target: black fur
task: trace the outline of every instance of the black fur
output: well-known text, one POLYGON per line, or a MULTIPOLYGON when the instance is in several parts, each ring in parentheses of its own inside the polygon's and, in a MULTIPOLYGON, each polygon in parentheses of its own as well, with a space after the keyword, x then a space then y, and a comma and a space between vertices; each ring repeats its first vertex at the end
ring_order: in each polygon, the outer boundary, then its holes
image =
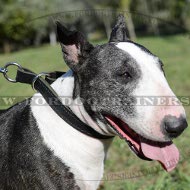
POLYGON ((31 112, 30 107, 27 103, 29 101, 25 101, 14 106, 5 112, 0 115, 0 181, 0 190, 55 190, 72 189, 79 190, 79 188, 76 184, 73 174, 69 170, 69 168, 62 163, 45 145, 41 136, 34 117, 31 112))
POLYGON ((127 29, 126 25, 125 18, 123 15, 119 15, 115 26, 114 27, 111 34, 110 39, 109 41, 112 42, 124 42, 129 41, 129 38, 127 36, 127 29))
POLYGON ((100 117, 99 113, 103 114, 116 115, 120 118, 126 118, 126 116, 131 117, 135 115, 135 109, 133 105, 135 105, 135 100, 132 96, 132 92, 136 87, 141 77, 141 72, 135 60, 129 55, 126 52, 122 51, 113 44, 106 44, 98 47, 93 50, 89 59, 86 60, 77 75, 78 80, 75 84, 81 86, 77 89, 80 89, 79 96, 83 99, 85 108, 86 108, 93 118, 100 117), (131 78, 127 78, 124 74, 125 72, 130 73, 131 78))
MULTIPOLYGON (((83 100, 84 106, 88 113, 95 121, 100 120, 107 124, 103 115, 111 115, 115 116, 125 122, 130 118, 134 119, 137 114, 135 106, 137 100, 133 96, 134 90, 141 80, 142 74, 138 64, 130 55, 116 46, 117 43, 127 41, 132 43, 127 37, 127 30, 124 21, 124 17, 120 16, 117 23, 112 32, 109 43, 95 47, 88 42, 80 32, 75 31, 73 32, 69 31, 59 23, 57 25, 57 30, 63 53, 66 62, 73 71, 75 79, 75 86, 73 94, 74 98, 78 96, 83 100)), ((69 167, 62 163, 44 143, 35 119, 32 114, 27 100, 14 106, 6 111, 2 111, 0 115, 0 190, 79 190, 73 175, 70 171, 69 167)), ((135 44, 148 53, 154 55, 141 45, 135 44)))

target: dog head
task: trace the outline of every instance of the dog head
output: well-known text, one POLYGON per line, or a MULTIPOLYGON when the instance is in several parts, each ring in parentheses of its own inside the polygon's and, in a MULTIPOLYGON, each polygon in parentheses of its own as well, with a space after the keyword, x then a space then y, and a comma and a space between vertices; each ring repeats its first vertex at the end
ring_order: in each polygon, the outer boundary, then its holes
POLYGON ((143 46, 129 40, 127 36, 127 30, 123 16, 119 16, 116 24, 112 31, 110 41, 106 44, 94 46, 88 42, 80 32, 76 31, 69 31, 59 23, 57 25, 57 31, 65 60, 69 67, 74 71, 75 83, 74 97, 80 96, 83 101, 85 109, 98 125, 103 128, 110 128, 128 143, 130 148, 142 159, 150 159, 160 161, 166 170, 169 171, 175 167, 179 159, 179 152, 171 140, 175 137, 179 136, 187 126, 185 112, 167 83, 163 69, 163 65, 160 59, 143 46), (152 105, 145 105, 141 102, 148 98, 155 103, 152 105), (177 103, 169 106, 162 101, 173 101, 174 98, 177 103))

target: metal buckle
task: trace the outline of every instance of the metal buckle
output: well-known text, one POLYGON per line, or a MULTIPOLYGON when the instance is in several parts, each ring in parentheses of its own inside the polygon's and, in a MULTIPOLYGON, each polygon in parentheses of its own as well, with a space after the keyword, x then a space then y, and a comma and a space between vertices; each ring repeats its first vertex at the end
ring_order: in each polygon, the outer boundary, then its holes
POLYGON ((39 77, 44 76, 50 76, 49 73, 43 72, 39 73, 33 80, 32 83, 31 87, 32 85, 33 90, 37 91, 34 86, 35 84, 35 83, 39 77))
POLYGON ((4 77, 10 82, 15 83, 17 82, 16 79, 13 79, 9 78, 8 74, 7 76, 8 71, 8 67, 11 66, 15 66, 20 69, 23 70, 22 66, 15 62, 11 63, 7 63, 4 68, 0 68, 0 73, 3 73, 4 77))

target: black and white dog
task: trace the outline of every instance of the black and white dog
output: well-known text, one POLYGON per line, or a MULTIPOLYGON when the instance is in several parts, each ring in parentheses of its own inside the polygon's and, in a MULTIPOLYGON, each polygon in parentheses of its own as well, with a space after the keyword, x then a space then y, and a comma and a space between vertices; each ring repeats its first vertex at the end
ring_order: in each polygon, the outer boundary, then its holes
MULTIPOLYGON (((52 86, 59 96, 72 97, 74 103, 70 105, 70 109, 84 122, 101 134, 112 136, 118 135, 129 142, 129 146, 141 157, 159 161, 168 172, 175 168, 179 159, 179 152, 171 140, 175 137, 179 136, 187 126, 185 112, 182 106, 177 105, 169 106, 160 103, 160 106, 138 106, 138 97, 175 97, 166 80, 162 66, 162 62, 146 48, 129 40, 126 34, 126 28, 123 17, 119 16, 116 24, 112 32, 109 43, 102 45, 94 46, 87 42, 80 32, 69 32, 59 23, 57 30, 65 61, 71 69, 66 74, 55 81, 52 86)), ((74 190, 94 190, 98 188, 101 179, 103 175, 105 157, 108 149, 113 139, 101 140, 87 136, 70 126, 63 120, 48 106, 35 106, 35 98, 42 96, 37 92, 30 100, 30 106, 24 102, 17 104, 0 115, 0 190, 42 190, 74 190)))

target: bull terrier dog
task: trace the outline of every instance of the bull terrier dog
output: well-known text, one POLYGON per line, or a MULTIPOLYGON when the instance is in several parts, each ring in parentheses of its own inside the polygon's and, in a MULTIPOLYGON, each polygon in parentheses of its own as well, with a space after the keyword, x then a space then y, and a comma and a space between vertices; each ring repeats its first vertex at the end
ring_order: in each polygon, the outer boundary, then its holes
POLYGON ((104 163, 108 149, 113 139, 112 136, 118 136, 123 139, 128 143, 130 149, 140 158, 146 160, 155 160, 160 162, 165 170, 170 171, 175 168, 179 160, 179 152, 175 145, 172 143, 172 139, 178 137, 184 130, 187 126, 186 118, 184 108, 180 105, 167 106, 166 104, 154 105, 151 106, 139 105, 139 97, 176 97, 170 88, 165 77, 161 60, 144 47, 130 40, 127 36, 127 30, 124 17, 120 15, 112 31, 109 42, 105 44, 95 46, 89 43, 80 32, 67 30, 61 23, 57 22, 57 32, 65 61, 70 68, 68 72, 56 80, 52 85, 52 87, 60 97, 70 97, 72 101, 68 106, 70 110, 83 122, 100 134, 111 137, 107 139, 100 139, 91 137, 72 127, 57 115, 50 106, 39 106, 35 105, 35 98, 42 97, 40 93, 36 93, 33 97, 29 99, 29 105, 24 101, 15 105, 4 112, 0 116, 0 190, 43 190, 94 190, 98 188, 103 175, 104 167, 104 163))

